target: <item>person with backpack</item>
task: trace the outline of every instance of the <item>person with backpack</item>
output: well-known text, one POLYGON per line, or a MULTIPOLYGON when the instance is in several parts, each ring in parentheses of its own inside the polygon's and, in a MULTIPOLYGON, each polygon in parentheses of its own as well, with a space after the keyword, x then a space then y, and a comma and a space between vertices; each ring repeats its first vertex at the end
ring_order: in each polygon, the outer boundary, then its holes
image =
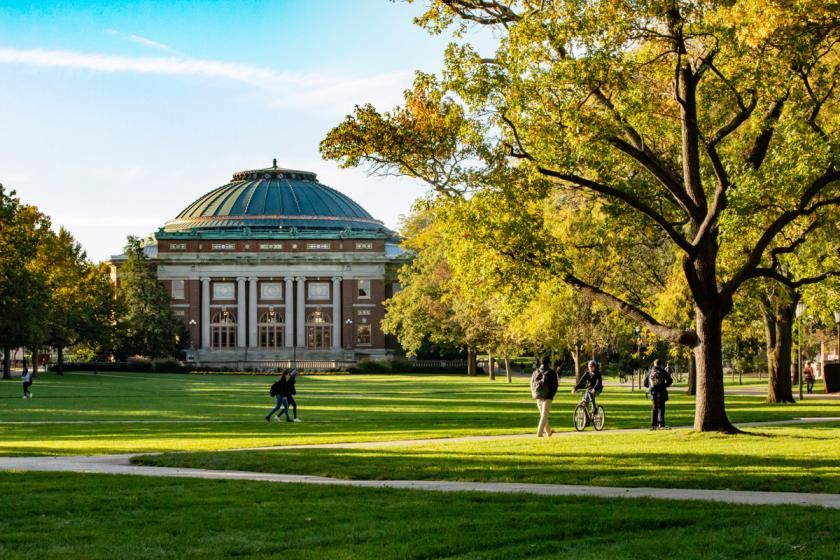
POLYGON ((584 400, 585 404, 591 402, 591 410, 594 412, 596 408, 596 398, 603 390, 603 380, 599 365, 595 360, 589 360, 587 367, 587 372, 584 373, 571 392, 573 393, 585 387, 584 400))
POLYGON ((23 390, 23 399, 32 399, 32 394, 29 389, 32 384, 32 375, 28 369, 26 360, 24 357, 22 368, 22 373, 21 377, 23 390))
POLYGON ((554 371, 549 368, 549 360, 546 356, 543 360, 539 368, 534 371, 531 378, 531 390, 532 396, 535 400, 540 414, 537 433, 538 438, 545 436, 550 437, 554 433, 549 424, 549 417, 553 399, 558 389, 558 378, 554 371))
POLYGON ((665 423, 665 403, 668 399, 668 389, 673 383, 673 379, 670 373, 660 365, 660 359, 655 359, 651 367, 646 374, 644 381, 644 387, 648 389, 649 397, 652 402, 651 425, 651 430, 661 429, 666 430, 671 429, 665 423))
MULTIPOLYGON (((290 384, 289 380, 290 374, 288 370, 284 370, 281 374, 280 378, 270 387, 270 396, 275 397, 276 401, 276 405, 265 417, 265 421, 270 422, 273 415, 281 408, 285 408, 281 414, 285 414, 287 423, 292 421, 288 414, 289 402, 287 396, 290 390, 289 388, 290 384)), ((280 420, 280 414, 278 414, 277 419, 280 420)))

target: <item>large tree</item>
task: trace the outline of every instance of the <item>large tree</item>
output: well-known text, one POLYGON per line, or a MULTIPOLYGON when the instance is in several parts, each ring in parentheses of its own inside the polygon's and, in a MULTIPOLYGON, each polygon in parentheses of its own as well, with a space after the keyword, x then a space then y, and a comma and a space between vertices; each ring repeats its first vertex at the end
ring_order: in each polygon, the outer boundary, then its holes
POLYGON ((442 93, 428 94, 425 99, 446 100, 448 113, 470 124, 458 125, 460 146, 470 148, 456 159, 459 144, 451 140, 455 126, 442 126, 447 142, 401 143, 400 130, 439 132, 415 126, 421 119, 402 121, 396 117, 414 114, 411 107, 376 117, 364 106, 329 134, 322 151, 346 165, 373 164, 375 169, 417 176, 417 160, 457 171, 481 158, 484 169, 442 175, 446 188, 433 184, 439 192, 451 191, 455 178, 479 190, 504 167, 506 175, 541 176, 557 189, 576 191, 598 199, 619 219, 609 241, 626 234, 625 221, 660 230, 672 247, 694 307, 695 327, 687 330, 654 316, 654 308, 629 301, 613 285, 600 284, 572 259, 543 261, 568 283, 594 299, 635 319, 659 338, 694 348, 697 370, 697 394, 694 427, 698 430, 733 430, 725 411, 722 362, 722 324, 732 310, 735 293, 749 280, 777 275, 775 254, 810 237, 806 223, 821 210, 840 204, 836 83, 840 18, 834 8, 822 1, 804 0, 793 5, 781 0, 719 2, 711 0, 573 0, 543 1, 434 0, 419 22, 436 33, 453 24, 461 31, 471 25, 492 27, 498 43, 495 53, 482 54, 461 40, 448 48, 442 93), (370 136, 374 124, 390 129, 391 146, 383 146, 370 136), (440 162, 457 162, 448 168, 440 162))

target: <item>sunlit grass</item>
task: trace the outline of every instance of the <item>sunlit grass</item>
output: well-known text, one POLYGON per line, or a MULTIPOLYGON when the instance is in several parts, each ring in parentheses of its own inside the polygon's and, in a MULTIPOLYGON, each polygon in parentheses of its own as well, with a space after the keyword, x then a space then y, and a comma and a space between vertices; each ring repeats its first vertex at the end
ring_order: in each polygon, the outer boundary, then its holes
MULTIPOLYGON (((61 377, 49 373, 36 378, 33 400, 20 400, 20 383, 16 380, 0 382, 0 454, 35 455, 214 450, 279 445, 447 437, 473 435, 533 433, 537 419, 536 407, 530 398, 527 378, 515 378, 510 385, 502 377, 492 382, 483 377, 448 376, 304 376, 298 383, 301 424, 266 423, 262 417, 274 406, 267 390, 274 377, 256 377, 69 373, 61 377)), ((840 402, 811 400, 794 405, 767 405, 760 396, 729 395, 726 402, 730 416, 736 422, 788 419, 803 416, 840 416, 840 402)), ((645 427, 649 422, 649 402, 640 391, 631 392, 628 386, 609 386, 598 401, 607 409, 607 429, 645 427)), ((555 430, 571 431, 571 412, 579 397, 569 394, 570 381, 565 379, 551 413, 555 430)), ((693 422, 694 402, 685 395, 675 391, 668 405, 668 423, 687 426, 693 422)))

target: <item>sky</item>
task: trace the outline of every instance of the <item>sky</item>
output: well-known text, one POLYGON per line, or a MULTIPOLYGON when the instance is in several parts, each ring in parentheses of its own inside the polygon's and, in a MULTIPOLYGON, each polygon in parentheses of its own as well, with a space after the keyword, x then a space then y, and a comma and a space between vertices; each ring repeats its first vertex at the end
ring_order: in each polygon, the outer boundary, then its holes
POLYGON ((415 180, 369 177, 363 169, 344 170, 320 158, 317 147, 325 135, 359 104, 370 102, 383 111, 399 104, 416 71, 439 72, 449 36, 432 36, 411 22, 426 6, 422 0, 412 4, 382 0, 326 0, 210 2, 169 0, 140 2, 1 2, 0 16, 0 183, 51 217, 55 227, 67 227, 95 262, 121 252, 127 235, 147 236, 205 193, 228 182, 235 171, 270 166, 274 157, 282 167, 314 171, 321 182, 345 193, 393 230, 425 188, 415 180))

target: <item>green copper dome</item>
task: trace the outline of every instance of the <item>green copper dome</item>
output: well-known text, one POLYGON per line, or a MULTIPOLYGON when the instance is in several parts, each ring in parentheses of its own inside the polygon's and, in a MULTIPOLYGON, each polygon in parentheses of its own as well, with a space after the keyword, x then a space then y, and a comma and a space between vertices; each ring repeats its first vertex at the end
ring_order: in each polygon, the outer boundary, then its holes
POLYGON ((288 169, 278 168, 274 159, 274 166, 269 168, 243 171, 234 174, 231 182, 209 192, 191 204, 174 219, 166 223, 162 232, 171 233, 204 232, 212 231, 269 230, 274 232, 294 229, 298 231, 364 233, 362 232, 392 234, 380 221, 376 220, 358 204, 344 194, 318 182, 315 173, 288 169))

